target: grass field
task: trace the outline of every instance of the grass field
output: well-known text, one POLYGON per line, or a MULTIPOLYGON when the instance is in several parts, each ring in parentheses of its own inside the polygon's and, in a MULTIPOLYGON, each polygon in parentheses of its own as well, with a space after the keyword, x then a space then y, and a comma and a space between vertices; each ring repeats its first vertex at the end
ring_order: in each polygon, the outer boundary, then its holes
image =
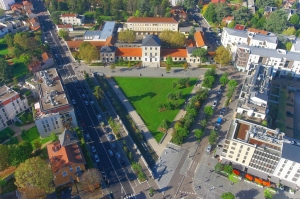
POLYGON ((0 55, 3 55, 1 56, 6 55, 8 54, 8 50, 7 45, 3 44, 0 44, 0 55))
POLYGON ((166 119, 171 122, 173 121, 179 110, 169 110, 161 112, 158 111, 158 103, 163 103, 167 102, 167 96, 169 93, 173 93, 178 90, 182 91, 183 99, 178 101, 181 104, 183 104, 185 100, 184 100, 192 90, 193 86, 196 82, 196 79, 191 79, 190 87, 178 89, 180 88, 172 89, 172 82, 178 80, 178 78, 145 78, 123 77, 115 77, 116 81, 138 113, 141 116, 149 130, 157 141, 158 143, 164 135, 164 133, 158 131, 158 127, 162 121, 162 120, 166 119))
POLYGON ((23 141, 27 141, 31 143, 33 146, 34 147, 33 143, 35 139, 40 140, 40 141, 42 145, 46 143, 51 140, 50 136, 42 139, 41 137, 40 139, 40 135, 36 126, 31 128, 26 131, 21 136, 23 141))

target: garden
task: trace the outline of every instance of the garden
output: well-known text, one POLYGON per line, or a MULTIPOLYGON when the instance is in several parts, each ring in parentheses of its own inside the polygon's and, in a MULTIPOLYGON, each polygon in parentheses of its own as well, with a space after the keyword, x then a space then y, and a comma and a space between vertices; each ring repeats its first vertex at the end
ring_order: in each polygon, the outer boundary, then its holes
POLYGON ((42 145, 52 141, 56 141, 57 139, 54 133, 50 135, 51 136, 45 138, 41 138, 37 128, 36 126, 33 127, 27 130, 23 130, 21 134, 21 137, 23 141, 26 141, 32 144, 32 147, 35 149, 40 148, 42 145))
POLYGON ((177 78, 144 78, 122 77, 115 77, 116 81, 138 113, 142 118, 150 131, 158 143, 164 135, 164 133, 158 130, 160 125, 163 120, 173 121, 183 103, 192 90, 193 86, 196 82, 196 79, 190 79, 188 84, 184 85, 180 85, 177 78), (180 98, 176 97, 175 95, 180 95, 180 98))
POLYGON ((12 137, 15 133, 13 130, 8 127, 4 129, 3 129, 0 134, 0 143, 1 143, 8 139, 12 137))

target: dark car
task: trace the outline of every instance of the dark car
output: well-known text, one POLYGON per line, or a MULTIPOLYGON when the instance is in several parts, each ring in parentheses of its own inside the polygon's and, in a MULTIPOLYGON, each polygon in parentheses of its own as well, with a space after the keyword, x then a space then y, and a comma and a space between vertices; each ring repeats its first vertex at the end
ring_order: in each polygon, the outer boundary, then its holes
POLYGON ((120 163, 122 167, 126 167, 126 165, 123 159, 122 161, 121 159, 120 163))
POLYGON ((289 111, 287 111, 286 114, 287 116, 292 117, 295 115, 289 111))

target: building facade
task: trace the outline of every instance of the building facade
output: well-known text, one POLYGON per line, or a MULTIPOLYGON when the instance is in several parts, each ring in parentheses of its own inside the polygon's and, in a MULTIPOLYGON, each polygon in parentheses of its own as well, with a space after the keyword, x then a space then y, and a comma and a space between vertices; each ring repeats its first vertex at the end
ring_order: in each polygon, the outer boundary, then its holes
POLYGON ((72 14, 62 14, 60 17, 61 20, 63 24, 79 25, 82 25, 84 23, 84 19, 85 19, 84 15, 72 14))
POLYGON ((15 3, 15 0, 0 0, 0 8, 2 8, 4 10, 10 10, 10 6, 15 3))
POLYGON ((52 132, 56 133, 60 133, 64 131, 64 129, 77 126, 76 118, 75 114, 74 109, 70 103, 64 90, 59 77, 55 68, 50 69, 41 71, 34 74, 34 80, 38 83, 38 87, 37 87, 40 99, 34 106, 33 114, 35 123, 42 138, 49 136, 52 132))
POLYGON ((28 102, 25 96, 20 97, 20 96, 17 92, 10 88, 4 85, 5 86, 0 87, 0 130, 2 130, 7 127, 11 124, 17 121, 16 116, 17 115, 22 112, 28 109, 29 108, 28 103, 28 102))
POLYGON ((132 30, 138 34, 146 34, 144 35, 153 34, 158 34, 163 31, 166 30, 178 31, 178 22, 173 18, 166 18, 160 17, 156 18, 152 17, 130 17, 125 24, 124 27, 130 30, 132 30))

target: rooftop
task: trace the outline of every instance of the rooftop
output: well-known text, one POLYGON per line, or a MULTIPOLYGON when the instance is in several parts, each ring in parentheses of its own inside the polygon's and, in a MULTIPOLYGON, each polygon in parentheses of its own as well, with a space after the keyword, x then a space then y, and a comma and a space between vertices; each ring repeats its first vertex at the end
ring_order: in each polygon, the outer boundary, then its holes
POLYGON ((198 47, 202 47, 206 45, 203 37, 204 37, 203 33, 199 31, 198 31, 196 32, 195 32, 194 36, 197 46, 198 47))
POLYGON ((115 21, 106 21, 102 30, 102 32, 100 38, 101 40, 105 40, 109 37, 113 35, 114 27, 115 29, 115 23, 116 25, 115 21))
POLYGON ((261 30, 253 28, 248 28, 247 31, 249 32, 258 33, 263 35, 267 35, 270 33, 267 31, 261 30))
POLYGON ((58 28, 73 28, 73 25, 69 24, 64 24, 60 25, 57 25, 58 28))
POLYGON ((62 146, 66 146, 70 145, 75 144, 78 142, 78 138, 77 137, 76 132, 66 129, 57 137, 59 137, 59 141, 61 145, 62 146))
POLYGON ((12 89, 8 87, 5 85, 3 86, 1 86, 0 89, 0 104, 3 103, 1 102, 11 98, 12 97, 16 95, 18 95, 18 93, 12 89))
POLYGON ((113 46, 102 46, 100 50, 100 53, 111 53, 116 51, 116 48, 113 46))
POLYGON ((42 55, 42 58, 43 62, 47 61, 50 57, 51 59, 51 57, 50 53, 46 52, 45 51, 42 55))
POLYGON ((159 38, 155 35, 147 35, 142 41, 142 46, 146 46, 155 47, 157 46, 158 48, 161 44, 161 42, 159 38))
POLYGON ((239 30, 244 30, 245 28, 245 26, 243 25, 237 24, 234 28, 234 29, 239 30))
POLYGON ((299 148, 300 150, 299 144, 293 144, 283 143, 282 156, 282 158, 290 160, 295 162, 300 163, 300 157, 299 148))
POLYGON ((158 18, 152 17, 129 17, 127 21, 127 22, 134 23, 174 23, 178 24, 178 22, 173 18, 157 17, 158 18))
POLYGON ((55 68, 50 68, 52 69, 45 70, 38 72, 35 73, 35 80, 39 83, 38 85, 38 89, 40 97, 39 105, 40 106, 36 105, 37 112, 37 115, 41 114, 45 114, 57 112, 62 111, 65 109, 71 108, 70 106, 61 82, 60 77, 59 77, 55 68))
POLYGON ((78 15, 76 14, 61 14, 61 17, 76 17, 78 15))
POLYGON ((161 49, 161 57, 166 57, 170 56, 173 57, 187 57, 187 50, 185 49, 161 49))
POLYGON ((142 57, 142 49, 140 48, 124 47, 120 47, 122 48, 116 48, 116 51, 115 56, 131 57, 142 57))

